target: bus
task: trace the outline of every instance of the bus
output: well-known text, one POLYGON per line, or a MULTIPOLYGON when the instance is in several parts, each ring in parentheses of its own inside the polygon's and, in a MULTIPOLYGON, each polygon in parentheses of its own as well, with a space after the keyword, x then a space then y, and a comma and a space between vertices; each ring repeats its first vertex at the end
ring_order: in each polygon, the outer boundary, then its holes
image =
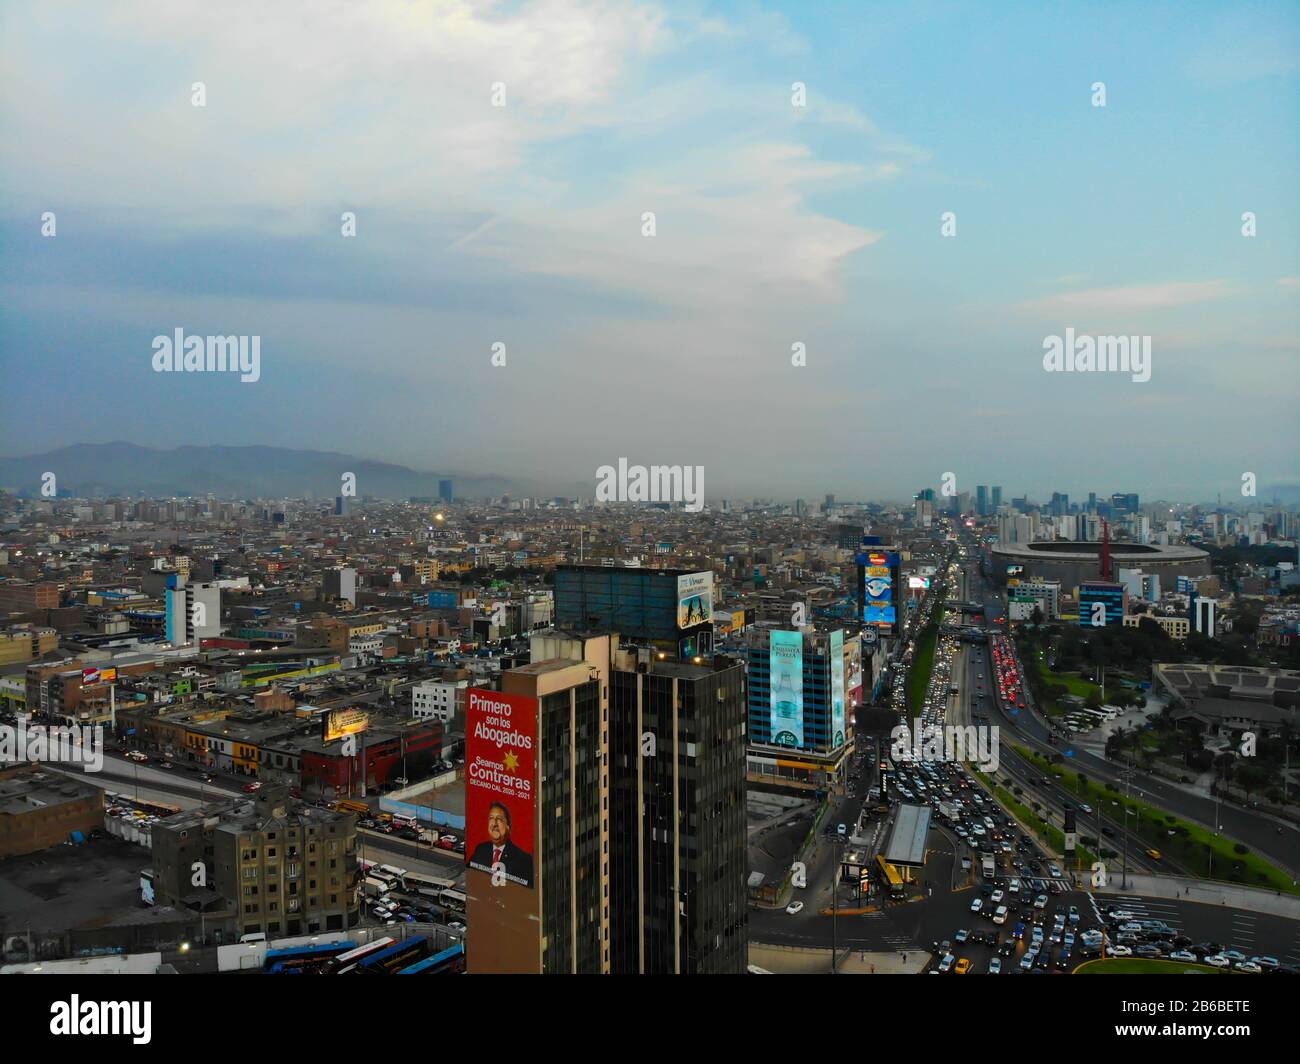
POLYGON ((279 949, 269 950, 264 959, 263 970, 269 974, 316 974, 322 971, 338 956, 354 949, 356 944, 350 941, 340 941, 279 949))
POLYGON ((881 872, 883 884, 892 898, 897 898, 903 896, 905 889, 903 881, 899 875, 895 866, 885 860, 884 855, 877 855, 877 861, 881 872))
POLYGON ((358 974, 393 974, 425 958, 429 951, 429 940, 423 936, 417 936, 390 945, 382 950, 370 954, 358 961, 354 970, 358 974))
POLYGON ((403 814, 392 814, 392 822, 394 825, 418 829, 419 826, 417 817, 403 814))
POLYGON ((367 803, 350 799, 339 799, 334 804, 336 811, 345 812, 352 812, 364 816, 370 815, 370 808, 367 803))
POLYGON ((390 937, 382 937, 367 944, 337 955, 325 968, 325 974, 352 974, 361 961, 391 946, 395 940, 390 937))
POLYGON ((436 900, 441 891, 455 889, 456 881, 454 877, 433 875, 420 872, 408 872, 404 878, 405 888, 408 892, 412 891, 423 894, 432 900, 436 900))
POLYGON ((463 974, 466 966, 464 944, 457 944, 401 970, 395 974, 402 975, 429 974, 463 974))
POLYGON ((376 871, 396 881, 399 886, 403 884, 407 874, 407 870, 386 864, 380 864, 376 871))
POLYGON ((441 892, 438 899, 441 904, 447 909, 459 913, 464 913, 466 909, 466 897, 463 891, 452 889, 448 889, 441 892))

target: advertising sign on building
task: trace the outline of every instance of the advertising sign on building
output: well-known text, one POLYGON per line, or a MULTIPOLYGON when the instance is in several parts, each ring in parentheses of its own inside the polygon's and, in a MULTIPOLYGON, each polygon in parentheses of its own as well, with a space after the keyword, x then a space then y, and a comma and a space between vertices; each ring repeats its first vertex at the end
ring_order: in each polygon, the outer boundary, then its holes
POLYGON ((857 556, 860 574, 860 586, 862 621, 867 627, 875 629, 881 635, 892 636, 898 632, 898 584, 899 556, 897 552, 877 550, 867 550, 857 556))
POLYGON ((365 731, 368 727, 369 715, 362 709, 339 709, 328 712, 323 718, 323 740, 328 742, 365 731))
POLYGON ((832 719, 832 746, 837 747, 843 744, 845 737, 845 670, 844 631, 836 630, 830 636, 831 699, 832 719))
POLYGON ((683 629, 707 622, 712 621, 713 593, 713 572, 702 572, 677 576, 677 597, 678 601, 677 620, 678 628, 683 629))
POLYGON ((534 831, 537 784, 537 735, 538 701, 531 697, 470 688, 466 695, 466 867, 492 876, 492 885, 510 883, 529 888, 534 887, 534 831))
POLYGON ((775 746, 802 747, 804 739, 802 633, 797 631, 773 630, 770 634, 769 658, 770 678, 770 713, 772 741, 775 746))

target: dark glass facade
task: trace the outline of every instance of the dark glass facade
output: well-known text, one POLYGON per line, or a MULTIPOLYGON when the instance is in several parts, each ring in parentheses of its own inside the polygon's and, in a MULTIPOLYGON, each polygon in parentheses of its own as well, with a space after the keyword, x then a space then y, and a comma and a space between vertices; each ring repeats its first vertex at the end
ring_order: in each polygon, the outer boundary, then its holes
POLYGON ((745 759, 746 747, 746 677, 741 664, 719 660, 720 667, 654 663, 637 672, 614 672, 611 682, 610 759, 610 965, 613 973, 744 973, 747 963, 745 759), (653 736, 653 756, 645 753, 653 736))
POLYGON ((595 680, 541 698, 540 707, 541 757, 541 873, 543 934, 545 939, 542 963, 544 973, 600 974, 601 968, 600 914, 602 861, 600 836, 601 710, 599 681, 595 680))

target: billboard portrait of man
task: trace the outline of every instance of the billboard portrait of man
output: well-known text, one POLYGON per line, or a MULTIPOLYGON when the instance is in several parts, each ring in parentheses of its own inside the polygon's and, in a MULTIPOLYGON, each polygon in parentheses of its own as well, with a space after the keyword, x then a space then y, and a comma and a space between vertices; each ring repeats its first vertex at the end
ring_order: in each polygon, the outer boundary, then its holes
POLYGON ((508 807, 502 801, 493 801, 488 808, 486 831, 488 838, 475 848, 469 862, 471 867, 491 873, 499 866, 508 879, 528 887, 533 886, 534 866, 533 855, 511 840, 511 815, 508 807))

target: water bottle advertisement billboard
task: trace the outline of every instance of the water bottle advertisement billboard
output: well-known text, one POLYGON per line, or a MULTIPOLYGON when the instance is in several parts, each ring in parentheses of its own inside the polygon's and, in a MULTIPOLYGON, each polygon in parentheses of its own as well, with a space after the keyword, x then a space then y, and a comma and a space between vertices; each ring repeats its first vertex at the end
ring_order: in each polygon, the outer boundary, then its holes
POLYGON ((845 738, 845 670, 844 631, 836 630, 830 637, 831 692, 833 745, 837 747, 843 743, 845 738))
POLYGON ((770 700, 772 741, 774 745, 799 748, 803 745, 804 735, 802 633, 797 631, 773 630, 770 635, 769 661, 770 673, 770 700))

